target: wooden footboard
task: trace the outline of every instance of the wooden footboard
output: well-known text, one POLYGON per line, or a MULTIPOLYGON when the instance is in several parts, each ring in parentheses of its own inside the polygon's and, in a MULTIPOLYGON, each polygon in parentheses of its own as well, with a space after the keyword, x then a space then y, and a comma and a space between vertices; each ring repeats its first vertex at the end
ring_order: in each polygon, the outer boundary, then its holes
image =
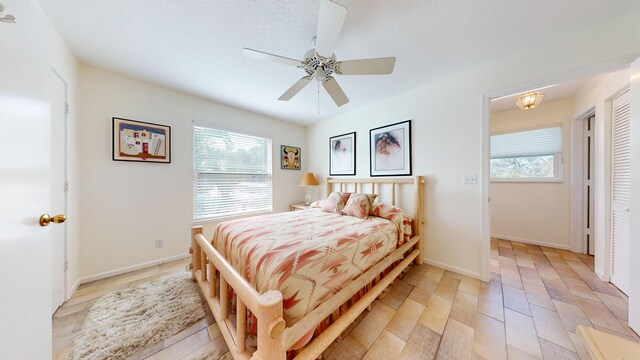
POLYGON ((332 324, 303 348, 298 350, 295 359, 316 359, 412 262, 422 264, 423 240, 423 199, 424 177, 419 176, 411 178, 362 179, 327 179, 328 194, 334 184, 339 185, 341 191, 353 183, 356 192, 364 192, 364 185, 371 184, 371 193, 377 193, 383 185, 391 185, 391 204, 396 204, 396 187, 402 184, 414 185, 415 213, 413 219, 413 237, 393 252, 293 325, 288 327, 283 317, 283 295, 278 291, 269 291, 261 295, 233 268, 202 234, 202 227, 193 227, 191 241, 192 262, 191 267, 193 280, 198 282, 234 359, 275 360, 286 360, 287 350, 316 328, 327 318, 332 317, 332 324), (246 343, 247 335, 247 309, 257 318, 257 350, 249 349, 246 343), (364 288, 366 293, 347 308, 346 303, 364 288), (228 299, 228 286, 233 289, 234 299, 228 299), (230 304, 235 304, 235 309, 230 308, 230 304), (392 266, 391 270, 386 272, 392 266))
POLYGON ((316 327, 367 285, 372 283, 386 269, 401 260, 392 270, 383 277, 361 298, 336 320, 322 333, 299 352, 295 359, 316 359, 349 325, 359 314, 363 312, 402 271, 420 255, 420 249, 413 249, 421 237, 416 236, 382 260, 335 295, 308 314, 291 327, 287 327, 283 317, 283 297, 279 291, 269 291, 261 295, 230 265, 202 234, 202 227, 192 227, 192 279, 198 282, 202 292, 208 303, 234 359, 284 360, 288 349, 316 327), (246 313, 248 308, 257 319, 258 328, 257 339, 257 350, 252 353, 247 350, 246 341, 247 334, 246 313), (233 288, 236 299, 235 319, 228 318, 230 313, 227 286, 233 288))

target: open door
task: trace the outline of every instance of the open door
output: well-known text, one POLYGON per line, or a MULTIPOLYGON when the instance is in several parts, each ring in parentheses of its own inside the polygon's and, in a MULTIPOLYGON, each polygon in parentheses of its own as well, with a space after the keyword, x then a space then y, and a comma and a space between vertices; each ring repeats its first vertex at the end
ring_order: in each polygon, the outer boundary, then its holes
POLYGON ((628 293, 629 297, 629 325, 636 333, 640 333, 640 58, 632 62, 631 69, 630 89, 631 119, 631 190, 630 213, 630 237, 629 256, 632 261, 630 261, 629 269, 631 277, 628 293))
POLYGON ((51 298, 51 227, 39 226, 40 215, 50 211, 51 199, 51 132, 49 35, 46 20, 30 1, 14 0, 3 1, 9 11, 18 18, 18 24, 0 24, 0 117, 0 233, 0 359, 50 359, 52 355, 51 298))

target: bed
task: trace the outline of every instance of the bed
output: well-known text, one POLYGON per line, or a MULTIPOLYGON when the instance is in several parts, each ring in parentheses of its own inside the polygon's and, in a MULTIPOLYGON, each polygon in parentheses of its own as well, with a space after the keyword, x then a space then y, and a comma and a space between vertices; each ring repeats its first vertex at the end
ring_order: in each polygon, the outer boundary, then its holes
POLYGON ((365 308, 412 262, 422 263, 422 215, 424 178, 418 176, 410 178, 363 179, 327 179, 327 194, 334 190, 346 191, 348 186, 354 185, 350 192, 378 193, 384 188, 391 204, 395 204, 404 187, 413 187, 414 212, 408 230, 403 230, 403 221, 397 222, 397 217, 370 217, 365 220, 354 217, 323 212, 318 209, 284 213, 227 221, 219 225, 212 241, 203 236, 201 227, 192 227, 192 279, 198 282, 234 358, 243 359, 284 360, 287 356, 297 359, 316 359, 365 308), (257 333, 257 347, 254 352, 246 343, 248 333, 257 333))

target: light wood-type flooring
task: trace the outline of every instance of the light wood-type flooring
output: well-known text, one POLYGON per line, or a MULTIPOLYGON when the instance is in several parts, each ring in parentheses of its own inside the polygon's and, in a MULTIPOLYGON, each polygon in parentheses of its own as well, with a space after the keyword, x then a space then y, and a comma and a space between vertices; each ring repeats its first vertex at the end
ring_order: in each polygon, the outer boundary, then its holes
MULTIPOLYGON (((600 281, 593 272, 593 257, 562 250, 494 239, 491 246, 491 281, 487 283, 433 266, 415 265, 391 286, 382 299, 374 302, 371 311, 365 311, 343 334, 341 340, 333 343, 324 353, 325 359, 412 359, 577 359, 586 360, 591 359, 576 334, 576 326, 581 324, 636 341, 640 339, 626 324, 628 305, 626 296, 610 284, 600 281)), ((54 359, 63 359, 69 351, 73 336, 80 328, 89 308, 98 297, 108 292, 152 280, 171 272, 184 271, 185 260, 145 269, 82 285, 69 301, 56 312, 53 319, 54 359)), ((205 319, 178 334, 135 355, 134 359, 192 359, 201 357, 224 342, 210 313, 205 319)))

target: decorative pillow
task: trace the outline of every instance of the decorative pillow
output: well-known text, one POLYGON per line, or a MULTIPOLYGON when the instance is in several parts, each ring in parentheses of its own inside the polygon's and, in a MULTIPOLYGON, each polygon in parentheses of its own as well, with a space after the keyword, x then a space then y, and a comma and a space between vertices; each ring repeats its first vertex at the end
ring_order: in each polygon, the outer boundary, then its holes
POLYGON ((379 203, 374 203, 370 211, 370 216, 374 216, 386 219, 394 223, 397 227, 399 231, 398 243, 398 247, 411 239, 412 235, 412 218, 407 215, 401 208, 389 204, 379 203))
POLYGON ((357 217, 363 219, 368 219, 370 210, 374 202, 378 195, 376 194, 371 194, 357 193, 351 195, 342 211, 342 214, 357 217))
POLYGON ((322 211, 326 212, 330 212, 340 214, 351 194, 351 193, 336 192, 332 192, 327 199, 323 201, 321 208, 322 211))

